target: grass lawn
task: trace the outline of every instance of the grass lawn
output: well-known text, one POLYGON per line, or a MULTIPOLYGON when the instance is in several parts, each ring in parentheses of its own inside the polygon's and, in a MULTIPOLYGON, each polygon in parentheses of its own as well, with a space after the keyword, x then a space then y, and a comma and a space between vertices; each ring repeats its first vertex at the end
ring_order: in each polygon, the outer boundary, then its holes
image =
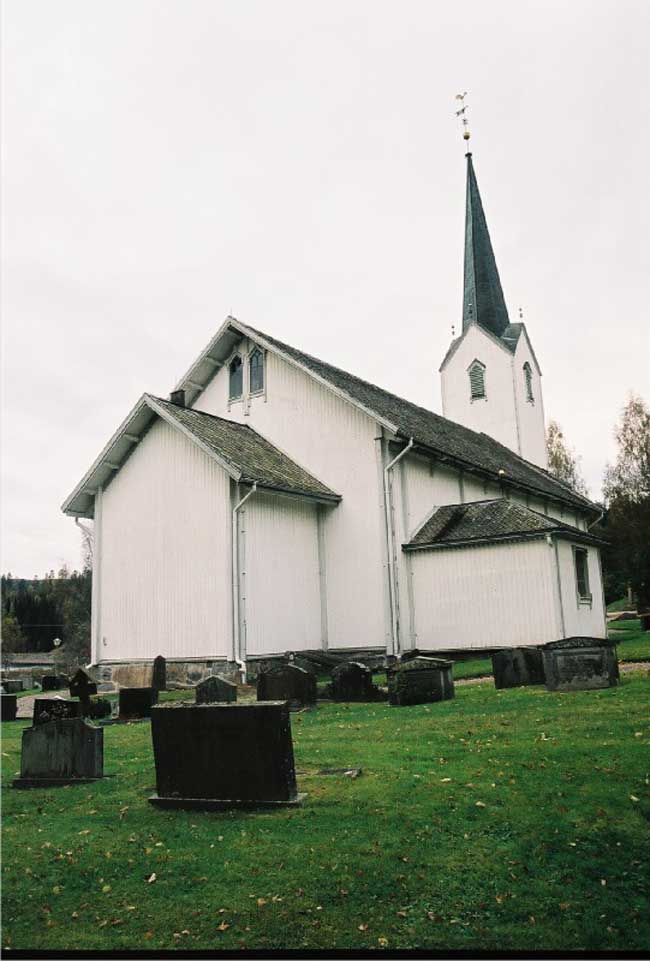
POLYGON ((167 812, 147 805, 155 782, 148 722, 104 729, 106 781, 54 790, 16 791, 8 786, 19 766, 21 722, 3 724, 3 947, 30 949, 126 950, 269 948, 318 949, 411 948, 485 950, 647 949, 650 938, 650 763, 650 677, 640 673, 628 675, 618 689, 553 695, 541 687, 496 691, 490 682, 458 688, 455 701, 400 709, 383 705, 326 705, 292 717, 299 786, 310 795, 300 809, 247 813, 167 812), (318 776, 320 767, 362 766, 362 777, 318 776))
POLYGON ((623 662, 650 660, 650 632, 641 632, 639 618, 615 622, 608 629, 609 636, 617 641, 618 659, 623 662))

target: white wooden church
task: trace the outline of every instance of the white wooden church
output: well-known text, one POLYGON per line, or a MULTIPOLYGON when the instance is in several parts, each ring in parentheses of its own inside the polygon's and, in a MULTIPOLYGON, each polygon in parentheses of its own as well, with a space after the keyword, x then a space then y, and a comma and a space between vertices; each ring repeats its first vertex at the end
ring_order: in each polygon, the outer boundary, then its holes
POLYGON ((167 400, 144 393, 62 507, 67 515, 94 519, 92 662, 108 671, 163 655, 188 676, 238 668, 244 675, 260 658, 303 650, 364 652, 447 651, 536 644, 576 635, 606 636, 598 540, 589 531, 601 510, 548 473, 540 368, 524 323, 510 323, 470 155, 468 154, 462 334, 453 340, 440 368, 443 416, 396 396, 229 316, 167 400))

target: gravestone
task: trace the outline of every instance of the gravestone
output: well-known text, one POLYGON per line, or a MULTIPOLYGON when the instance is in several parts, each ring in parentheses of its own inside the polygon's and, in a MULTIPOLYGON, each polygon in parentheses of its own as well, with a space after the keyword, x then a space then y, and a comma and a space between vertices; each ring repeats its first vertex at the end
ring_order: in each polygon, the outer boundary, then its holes
POLYGON ((584 637, 574 637, 548 643, 542 647, 546 685, 549 691, 567 691, 597 689, 615 686, 619 679, 618 661, 614 642, 608 639, 584 637))
POLYGON ((143 688, 121 688, 119 692, 119 716, 121 719, 130 718, 141 718, 150 717, 152 707, 157 701, 157 690, 150 687, 143 688))
POLYGON ((302 798, 297 791, 289 711, 286 702, 260 702, 245 704, 194 704, 172 702, 152 708, 152 731, 157 793, 148 800, 159 807, 211 810, 236 807, 293 806, 299 804, 302 798))
POLYGON ((291 707, 297 708, 315 704, 317 697, 317 685, 315 675, 293 664, 281 664, 259 674, 257 681, 257 701, 284 700, 289 701, 291 707))
POLYGON ((82 717, 50 721, 24 730, 22 735, 21 776, 13 782, 13 786, 19 788, 51 787, 100 780, 103 776, 103 730, 90 725, 82 717))
POLYGON ((90 696, 97 694, 97 684, 91 676, 80 667, 69 681, 69 689, 71 697, 78 697, 82 707, 82 713, 85 717, 91 714, 91 707, 90 696))
POLYGON ((330 690, 332 698, 337 701, 373 701, 380 698, 380 693, 373 683, 371 670, 365 665, 353 661, 349 661, 339 665, 332 670, 330 690))
POLYGON ((305 657, 291 653, 289 653, 285 656, 288 663, 301 668, 316 676, 318 673, 318 667, 314 662, 305 657))
POLYGON ((650 613, 640 614, 640 630, 643 632, 650 632, 650 613))
POLYGON ((5 693, 10 694, 16 694, 25 690, 24 681, 21 679, 5 679, 1 682, 5 693))
POLYGON ((51 675, 43 675, 41 683, 41 690, 44 692, 49 691, 60 690, 68 685, 68 678, 64 675, 49 674, 51 675))
POLYGON ((453 661, 419 656, 402 662, 399 666, 388 672, 389 704, 396 706, 403 706, 430 703, 454 698, 453 661))
POLYGON ((204 704, 217 702, 230 703, 237 701, 237 685, 223 677, 218 675, 212 675, 197 684, 195 690, 195 698, 197 704, 204 704))
POLYGON ((545 682, 543 655, 541 650, 537 648, 508 648, 496 652, 491 656, 495 688, 501 689, 542 684, 545 682))
POLYGON ((167 686, 166 671, 166 660, 162 655, 158 655, 153 662, 152 678, 151 687, 157 691, 165 691, 167 686))
POLYGON ((34 699, 33 716, 33 724, 38 725, 49 722, 56 719, 67 719, 81 717, 82 713, 82 706, 80 702, 65 699, 59 696, 55 696, 50 698, 39 697, 34 699))
POLYGON ((0 717, 2 722, 7 721, 13 721, 17 719, 17 695, 12 693, 4 693, 0 695, 0 701, 1 713, 0 717))
POLYGON ((101 697, 95 697, 90 700, 89 711, 89 716, 93 719, 104 719, 110 717, 112 712, 112 704, 110 699, 101 697))

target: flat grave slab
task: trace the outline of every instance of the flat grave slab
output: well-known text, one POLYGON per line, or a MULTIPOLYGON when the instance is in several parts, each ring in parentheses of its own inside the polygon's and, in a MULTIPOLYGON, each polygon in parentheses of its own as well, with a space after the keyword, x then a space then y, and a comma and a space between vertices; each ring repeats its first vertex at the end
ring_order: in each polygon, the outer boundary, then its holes
POLYGON ((296 806, 302 799, 297 790, 289 711, 286 702, 190 704, 179 701, 152 708, 152 734, 156 774, 157 793, 149 799, 153 805, 165 808, 183 808, 209 810, 241 808, 296 806))
POLYGON ((83 718, 70 718, 52 721, 25 729, 22 734, 21 775, 13 781, 14 788, 34 788, 59 786, 97 781, 103 778, 103 731, 86 722, 83 718))
POLYGON ((547 690, 552 691, 567 691, 600 689, 618 685, 619 680, 618 660, 615 643, 608 639, 584 637, 573 637, 545 644, 542 649, 547 690))
POLYGON ((197 684, 195 688, 195 698, 197 704, 203 704, 219 702, 226 703, 232 703, 237 701, 237 685, 225 678, 219 675, 211 675, 197 684))
POLYGON ((389 703, 394 706, 408 706, 451 699, 455 696, 453 677, 453 662, 438 658, 418 656, 403 662, 388 672, 388 681, 389 703))
POLYGON ((498 690, 522 686, 540 685, 545 683, 544 662, 543 654, 540 649, 519 647, 504 649, 496 652, 491 656, 495 686, 498 690))

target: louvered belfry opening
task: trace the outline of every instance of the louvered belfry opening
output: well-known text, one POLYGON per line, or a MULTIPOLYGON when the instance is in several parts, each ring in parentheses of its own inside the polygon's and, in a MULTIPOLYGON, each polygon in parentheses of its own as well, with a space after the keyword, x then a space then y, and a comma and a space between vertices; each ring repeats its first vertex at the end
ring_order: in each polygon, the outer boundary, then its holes
POLYGON ((470 387, 471 395, 471 400, 485 398, 485 367, 478 361, 473 363, 469 370, 470 387))

